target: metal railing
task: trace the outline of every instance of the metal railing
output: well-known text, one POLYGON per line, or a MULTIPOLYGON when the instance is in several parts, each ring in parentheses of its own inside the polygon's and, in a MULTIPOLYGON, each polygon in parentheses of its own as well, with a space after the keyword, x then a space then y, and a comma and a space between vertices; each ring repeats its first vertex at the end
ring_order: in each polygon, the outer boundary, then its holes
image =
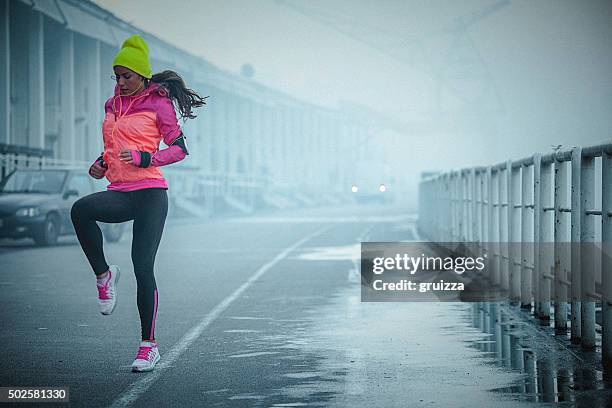
POLYGON ((612 264, 610 247, 612 242, 612 143, 543 154, 537 153, 530 157, 489 166, 483 166, 429 175, 422 179, 419 186, 419 229, 422 235, 431 241, 455 244, 462 242, 478 243, 480 253, 489 257, 490 265, 488 277, 493 285, 508 291, 509 301, 519 303, 525 308, 533 308, 534 314, 544 321, 549 320, 553 309, 555 330, 564 333, 571 326, 571 341, 587 349, 594 349, 596 344, 596 307, 601 302, 602 312, 602 357, 605 366, 612 367, 612 264), (597 226, 596 221, 601 221, 601 237, 597 226))

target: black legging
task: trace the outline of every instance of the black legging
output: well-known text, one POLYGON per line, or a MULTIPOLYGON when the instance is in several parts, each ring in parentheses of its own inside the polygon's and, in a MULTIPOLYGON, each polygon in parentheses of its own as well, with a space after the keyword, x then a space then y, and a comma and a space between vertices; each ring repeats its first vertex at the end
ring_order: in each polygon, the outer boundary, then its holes
POLYGON ((81 198, 74 203, 71 210, 71 217, 81 246, 96 276, 110 269, 103 252, 103 239, 101 231, 96 222, 119 223, 134 220, 133 227, 133 236, 131 256, 137 283, 137 301, 141 322, 142 340, 154 340, 154 331, 157 308, 157 291, 154 273, 154 263, 156 254, 162 235, 168 208, 167 190, 158 188, 151 188, 129 192, 107 191, 97 192, 81 198))

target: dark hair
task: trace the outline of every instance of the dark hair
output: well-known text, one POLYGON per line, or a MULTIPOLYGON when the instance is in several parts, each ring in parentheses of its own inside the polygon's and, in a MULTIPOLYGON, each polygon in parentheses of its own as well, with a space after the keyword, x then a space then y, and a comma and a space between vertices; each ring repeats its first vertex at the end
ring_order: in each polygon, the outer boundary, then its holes
MULTIPOLYGON (((205 100, 209 96, 202 97, 194 91, 186 86, 185 81, 175 72, 170 70, 166 70, 153 75, 150 81, 157 83, 165 90, 175 106, 178 110, 180 115, 184 120, 188 119, 192 119, 196 117, 191 109, 200 107, 206 104, 205 100)), ((145 85, 148 86, 148 80, 145 85)))

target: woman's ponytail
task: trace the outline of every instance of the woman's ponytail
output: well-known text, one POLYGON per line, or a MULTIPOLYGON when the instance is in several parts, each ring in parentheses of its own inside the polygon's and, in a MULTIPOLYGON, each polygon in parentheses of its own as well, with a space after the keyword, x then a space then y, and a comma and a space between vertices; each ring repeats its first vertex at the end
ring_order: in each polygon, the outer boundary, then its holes
POLYGON ((208 97, 202 97, 192 90, 187 87, 184 81, 176 72, 169 70, 165 70, 165 71, 155 74, 151 77, 151 81, 157 83, 166 90, 170 99, 177 108, 181 117, 185 119, 192 119, 196 117, 193 113, 192 109, 200 107, 206 104, 205 99, 208 97))

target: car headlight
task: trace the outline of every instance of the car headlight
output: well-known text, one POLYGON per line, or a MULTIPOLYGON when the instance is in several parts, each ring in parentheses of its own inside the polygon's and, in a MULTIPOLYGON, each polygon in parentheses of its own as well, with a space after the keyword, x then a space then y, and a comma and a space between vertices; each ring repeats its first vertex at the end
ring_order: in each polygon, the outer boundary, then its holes
POLYGON ((20 208, 16 213, 17 216, 26 217, 33 217, 37 216, 41 213, 40 212, 39 208, 35 207, 23 207, 25 208, 20 208))

